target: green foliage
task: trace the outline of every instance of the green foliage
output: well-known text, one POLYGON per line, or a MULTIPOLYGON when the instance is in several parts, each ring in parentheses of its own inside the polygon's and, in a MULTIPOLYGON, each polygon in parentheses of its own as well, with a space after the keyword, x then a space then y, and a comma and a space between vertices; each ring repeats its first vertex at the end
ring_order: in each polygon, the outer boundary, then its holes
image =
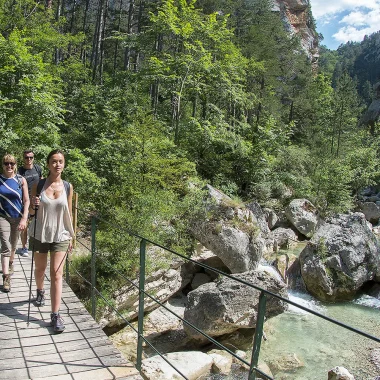
POLYGON ((286 192, 290 192, 292 197, 297 198, 311 198, 312 196, 313 183, 310 174, 312 173, 313 161, 310 150, 306 147, 302 147, 294 145, 290 145, 279 152, 271 170, 272 174, 272 192, 274 197, 287 201, 286 192))
MULTIPOLYGON (((40 163, 52 148, 62 147, 68 154, 65 175, 79 195, 79 208, 96 210, 101 217, 97 236, 99 249, 111 264, 99 263, 98 285, 110 294, 123 282, 114 273, 115 269, 128 276, 136 276, 138 242, 121 232, 120 228, 135 232, 185 254, 192 252, 194 244, 189 230, 194 220, 205 219, 209 216, 204 204, 204 184, 209 183, 235 199, 252 200, 282 208, 292 198, 305 197, 314 202, 325 214, 350 210, 359 188, 379 182, 378 126, 374 127, 371 135, 356 126, 364 107, 372 98, 372 86, 379 76, 378 53, 378 32, 361 42, 342 45, 335 53, 322 47, 319 72, 314 74, 297 36, 288 34, 279 13, 273 12, 270 0, 236 1, 212 0, 161 0, 134 6, 129 2, 101 2, 86 8, 86 2, 53 3, 53 10, 33 1, 14 2, 0 0, 0 152, 12 152, 19 157, 25 148, 33 148, 40 163)), ((166 258, 148 262, 150 272, 167 264, 166 258)), ((83 257, 75 264, 88 275, 89 258, 83 257)), ((79 217, 85 231, 89 227, 85 215, 79 217)), ((307 23, 314 28, 314 19, 309 11, 307 23)), ((249 232, 253 237, 257 228, 251 226, 249 232)), ((80 290, 85 286, 77 279, 80 290)))
POLYGON ((338 52, 334 50, 334 51, 330 50, 325 46, 322 45, 320 48, 320 57, 318 61, 318 66, 319 72, 324 74, 331 78, 334 72, 336 65, 339 61, 339 57, 338 52))
POLYGON ((44 149, 43 147, 53 146, 59 143, 59 126, 63 124, 63 102, 59 78, 55 78, 51 75, 49 65, 44 63, 40 55, 32 53, 28 43, 28 38, 24 37, 22 32, 15 30, 9 34, 8 38, 0 37, 0 110, 2 118, 1 132, 7 130, 7 141, 3 139, 4 149, 18 153, 26 147, 38 147, 44 149))
POLYGON ((313 175, 314 189, 314 204, 320 209, 322 213, 330 213, 345 212, 349 210, 353 207, 353 202, 350 184, 352 177, 352 172, 345 160, 334 158, 322 160, 317 164, 313 175))
POLYGON ((328 253, 326 245, 326 241, 325 238, 321 237, 318 242, 317 245, 317 254, 323 263, 325 263, 327 258, 328 258, 328 253))

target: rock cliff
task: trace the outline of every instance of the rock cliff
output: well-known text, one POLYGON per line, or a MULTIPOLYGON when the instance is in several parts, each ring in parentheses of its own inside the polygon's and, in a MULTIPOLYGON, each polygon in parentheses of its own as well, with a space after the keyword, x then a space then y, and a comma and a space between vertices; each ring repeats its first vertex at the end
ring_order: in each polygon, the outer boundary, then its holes
POLYGON ((319 41, 317 32, 316 32, 310 6, 309 0, 273 0, 273 10, 280 12, 284 21, 286 27, 289 32, 297 34, 300 38, 302 47, 305 51, 314 65, 317 64, 319 53, 319 41))

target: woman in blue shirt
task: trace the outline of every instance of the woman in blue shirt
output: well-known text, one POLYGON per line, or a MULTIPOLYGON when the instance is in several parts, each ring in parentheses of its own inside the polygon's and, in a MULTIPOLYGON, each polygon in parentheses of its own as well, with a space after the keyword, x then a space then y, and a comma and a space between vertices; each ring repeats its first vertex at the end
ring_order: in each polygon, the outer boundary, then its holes
POLYGON ((7 154, 2 158, 2 173, 0 176, 0 232, 1 254, 1 260, 3 275, 3 291, 9 292, 11 288, 10 276, 13 272, 13 261, 20 232, 26 228, 30 200, 29 199, 27 183, 23 177, 17 173, 17 164, 14 156, 7 154))

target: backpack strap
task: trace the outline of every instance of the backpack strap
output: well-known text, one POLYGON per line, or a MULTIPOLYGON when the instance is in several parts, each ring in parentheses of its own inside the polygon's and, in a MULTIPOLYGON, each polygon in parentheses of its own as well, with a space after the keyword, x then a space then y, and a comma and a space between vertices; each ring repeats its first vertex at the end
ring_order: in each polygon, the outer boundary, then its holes
POLYGON ((18 183, 20 190, 21 188, 22 190, 23 176, 17 173, 15 176, 16 179, 18 183))
POLYGON ((42 178, 44 179, 40 179, 37 185, 36 196, 39 197, 45 184, 46 180, 46 178, 42 178))
POLYGON ((69 197, 70 191, 70 183, 67 181, 63 180, 64 187, 67 195, 67 199, 69 197))
MULTIPOLYGON (((36 193, 38 197, 40 195, 43 188, 45 184, 46 180, 46 178, 42 178, 44 179, 40 179, 37 186, 37 191, 36 193)), ((68 199, 70 192, 70 183, 64 180, 63 181, 63 182, 67 197, 68 199)))

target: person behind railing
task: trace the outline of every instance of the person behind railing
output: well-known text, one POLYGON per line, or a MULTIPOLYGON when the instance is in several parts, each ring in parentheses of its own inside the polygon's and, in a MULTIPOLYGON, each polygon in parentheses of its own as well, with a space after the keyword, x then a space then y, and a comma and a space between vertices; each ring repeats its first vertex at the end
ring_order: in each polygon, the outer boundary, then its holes
POLYGON ((35 278, 37 290, 36 306, 43 306, 45 302, 44 277, 47 266, 47 255, 50 250, 50 276, 51 316, 51 326, 53 326, 54 332, 62 332, 65 328, 64 322, 59 313, 61 302, 63 268, 66 255, 70 253, 74 236, 74 232, 72 224, 72 206, 73 186, 67 182, 62 180, 61 175, 65 166, 65 159, 63 151, 58 149, 50 152, 47 158, 47 165, 49 172, 47 178, 40 180, 38 184, 35 183, 32 187, 30 214, 32 215, 36 214, 29 228, 29 248, 33 250, 35 263, 35 278))
POLYGON ((3 291, 8 293, 11 289, 11 276, 14 271, 14 267, 13 263, 15 255, 16 247, 19 237, 19 232, 25 230, 27 223, 29 205, 29 197, 27 183, 23 177, 16 173, 17 169, 16 159, 13 155, 7 154, 2 159, 2 173, 0 176, 0 230, 1 252, 1 260, 3 276, 3 291))
MULTIPOLYGON (((42 170, 40 166, 34 163, 34 152, 30 149, 28 149, 23 152, 23 162, 24 160, 23 166, 19 167, 18 172, 21 175, 26 179, 28 187, 29 194, 31 194, 31 188, 34 183, 39 181, 42 177, 42 170)), ((28 238, 27 228, 21 231, 21 239, 22 247, 19 253, 21 257, 27 257, 29 256, 27 244, 27 236, 28 238)))

